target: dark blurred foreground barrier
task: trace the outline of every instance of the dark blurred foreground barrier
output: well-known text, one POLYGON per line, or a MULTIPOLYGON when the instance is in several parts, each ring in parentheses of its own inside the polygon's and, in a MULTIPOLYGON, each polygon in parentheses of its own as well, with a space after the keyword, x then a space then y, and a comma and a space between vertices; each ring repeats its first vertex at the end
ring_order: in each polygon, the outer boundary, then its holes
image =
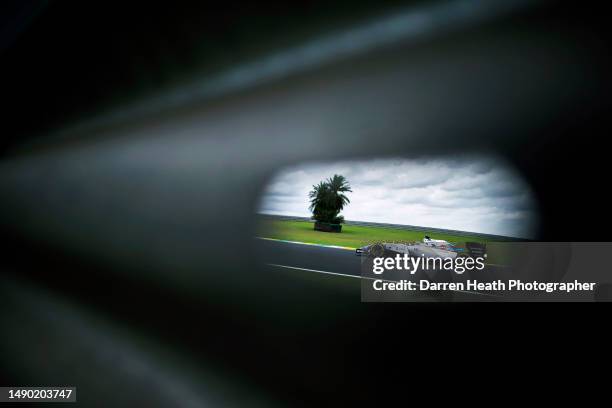
MULTIPOLYGON (((608 174, 606 152, 597 147, 599 134, 609 135, 609 74, 612 70, 604 42, 598 39, 596 22, 577 16, 575 8, 539 7, 521 13, 497 15, 447 26, 441 23, 445 8, 430 14, 424 8, 413 16, 428 35, 405 34, 380 43, 359 36, 358 47, 336 59, 310 60, 319 48, 305 48, 290 61, 304 62, 299 70, 275 70, 277 58, 254 66, 270 75, 241 83, 241 70, 227 77, 245 86, 222 88, 228 93, 172 93, 111 115, 17 147, 0 162, 0 229, 2 233, 0 374, 5 385, 76 385, 80 403, 87 406, 165 406, 311 404, 345 405, 382 398, 380 390, 405 386, 407 369, 424 378, 438 378, 453 367, 437 364, 415 364, 415 358, 447 351, 458 342, 467 348, 470 333, 487 326, 488 334, 477 339, 479 356, 511 334, 517 313, 497 313, 489 319, 481 309, 451 308, 433 305, 366 305, 359 302, 359 280, 320 275, 294 275, 267 268, 257 261, 255 209, 261 192, 271 176, 282 167, 303 161, 353 158, 439 156, 472 153, 494 154, 514 164, 533 188, 541 210, 540 238, 570 241, 570 236, 600 240, 593 228, 608 211, 606 200, 584 200, 603 185, 593 175, 608 174), (555 184, 561 167, 588 155, 590 176, 575 184, 555 184)), ((554 313, 541 320, 551 328, 558 327, 563 314, 554 313)), ((517 342, 529 345, 539 343, 521 337, 517 342)), ((460 7, 469 18, 471 7, 460 7)))

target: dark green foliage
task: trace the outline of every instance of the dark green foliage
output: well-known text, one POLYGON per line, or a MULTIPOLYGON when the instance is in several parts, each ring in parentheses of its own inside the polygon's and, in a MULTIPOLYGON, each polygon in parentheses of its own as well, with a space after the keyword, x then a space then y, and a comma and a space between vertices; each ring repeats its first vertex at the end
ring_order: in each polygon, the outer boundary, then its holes
POLYGON ((344 217, 338 214, 350 201, 344 193, 352 191, 348 182, 344 176, 340 175, 334 175, 334 176, 313 186, 313 190, 309 193, 310 203, 310 210, 312 211, 314 220, 327 223, 338 224, 344 222, 344 217))

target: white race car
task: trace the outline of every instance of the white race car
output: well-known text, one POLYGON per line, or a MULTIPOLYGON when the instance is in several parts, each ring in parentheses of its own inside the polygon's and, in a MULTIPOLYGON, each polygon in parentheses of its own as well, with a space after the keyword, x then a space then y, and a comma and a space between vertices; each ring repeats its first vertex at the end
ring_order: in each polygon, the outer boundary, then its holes
POLYGON ((424 237, 423 242, 407 243, 380 243, 369 245, 356 249, 356 255, 360 256, 364 254, 368 256, 380 257, 385 255, 385 253, 394 253, 407 254, 412 257, 423 256, 427 257, 456 258, 463 249, 456 247, 447 241, 431 239, 428 235, 424 237))

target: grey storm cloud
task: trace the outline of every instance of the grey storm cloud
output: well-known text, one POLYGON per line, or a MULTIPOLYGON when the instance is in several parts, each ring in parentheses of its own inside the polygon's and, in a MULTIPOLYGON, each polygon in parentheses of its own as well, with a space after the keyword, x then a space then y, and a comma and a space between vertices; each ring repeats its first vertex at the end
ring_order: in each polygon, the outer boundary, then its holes
POLYGON ((343 174, 349 181, 354 192, 348 194, 351 201, 342 214, 349 220, 415 225, 529 238, 533 238, 533 227, 537 216, 533 196, 529 187, 510 166, 496 158, 486 157, 462 157, 464 158, 406 160, 402 159, 351 161, 332 163, 311 163, 284 169, 272 179, 263 194, 259 209, 260 213, 310 217, 308 195, 314 184, 335 174, 343 174))

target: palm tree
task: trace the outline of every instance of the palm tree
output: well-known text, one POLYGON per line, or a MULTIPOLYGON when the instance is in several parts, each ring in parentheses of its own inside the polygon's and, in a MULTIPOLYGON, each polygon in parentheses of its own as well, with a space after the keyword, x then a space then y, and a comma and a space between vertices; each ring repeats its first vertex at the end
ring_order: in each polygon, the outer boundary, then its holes
MULTIPOLYGON (((334 176, 313 186, 313 190, 309 193, 310 203, 310 209, 313 213, 313 217, 317 222, 314 229, 320 229, 318 223, 336 224, 340 224, 344 221, 344 217, 339 214, 350 201, 344 193, 352 191, 348 182, 344 176, 340 175, 334 175, 334 176)), ((337 228, 338 232, 341 229, 337 228)))

